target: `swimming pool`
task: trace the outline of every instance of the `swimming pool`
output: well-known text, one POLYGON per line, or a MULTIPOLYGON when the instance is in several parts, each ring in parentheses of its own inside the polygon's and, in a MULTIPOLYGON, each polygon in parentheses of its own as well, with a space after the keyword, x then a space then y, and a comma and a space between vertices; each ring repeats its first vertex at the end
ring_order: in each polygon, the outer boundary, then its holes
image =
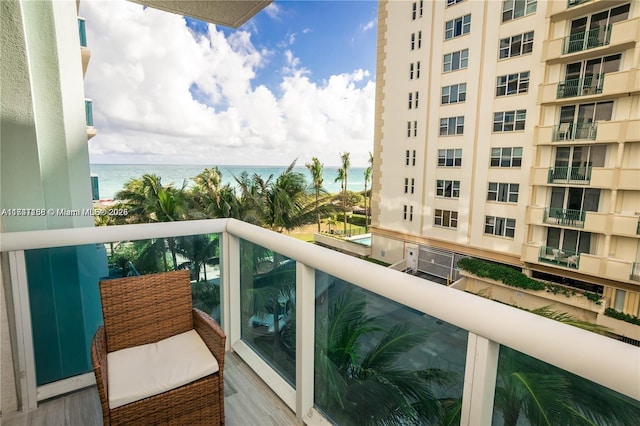
POLYGON ((371 246, 371 234, 364 234, 362 235, 350 238, 348 241, 369 247, 371 246))

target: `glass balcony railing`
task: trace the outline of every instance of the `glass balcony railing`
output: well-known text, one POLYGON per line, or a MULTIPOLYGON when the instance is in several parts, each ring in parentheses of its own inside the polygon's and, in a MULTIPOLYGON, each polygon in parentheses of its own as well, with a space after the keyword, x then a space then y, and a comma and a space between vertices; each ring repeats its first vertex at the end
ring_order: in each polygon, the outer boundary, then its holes
POLYGON ((568 0, 567 7, 570 8, 586 2, 590 1, 592 0, 568 0))
POLYGON ((561 266, 575 269, 579 269, 580 253, 578 252, 567 249, 561 249, 557 247, 553 247, 541 246, 539 256, 539 261, 547 263, 557 264, 561 266))
POLYGON ((636 281, 640 281, 640 262, 633 262, 631 267, 630 278, 628 279, 636 281))
POLYGON ((595 140, 597 135, 597 122, 588 123, 586 122, 576 122, 572 123, 561 123, 555 126, 553 133, 553 142, 561 141, 584 140, 595 140))
POLYGON ((563 48, 562 50, 563 54, 573 53, 607 45, 610 43, 611 33, 611 25, 603 27, 594 28, 588 31, 572 34, 563 38, 563 48))
POLYGON ((543 219, 544 223, 556 225, 576 227, 577 228, 583 228, 586 214, 586 211, 550 207, 544 209, 544 217, 543 219))
MULTIPOLYGON (((191 269, 193 303, 219 320, 225 331, 229 345, 300 418, 312 412, 340 425, 387 424, 495 424, 515 418, 517 423, 537 424, 538 419, 562 414, 579 413, 597 424, 597 418, 613 419, 611 424, 625 424, 625 418, 638 418, 637 353, 624 343, 460 291, 232 219, 211 220, 8 233, 2 233, 2 252, 8 256, 12 291, 29 301, 16 312, 16 321, 25 318, 17 344, 24 351, 32 351, 35 364, 25 375, 26 390, 37 396, 41 385, 79 374, 85 379, 72 382, 85 387, 92 376, 88 346, 101 320, 98 286, 99 279, 185 268, 191 269), (608 411, 594 414, 584 402, 592 396, 618 410, 613 418, 608 411), (533 412, 530 397, 539 402, 533 412)), ((565 250, 542 248, 555 263, 577 269, 572 253, 565 250)), ((59 392, 70 392, 68 380, 59 392)))
POLYGON ((86 125, 89 127, 93 127, 93 118, 92 105, 92 101, 90 100, 85 100, 85 105, 86 125))
POLYGON ((581 96, 592 95, 601 93, 603 89, 604 78, 605 74, 599 74, 595 75, 579 78, 569 79, 559 83, 557 87, 557 99, 581 96))
POLYGON ((550 167, 548 173, 548 183, 586 184, 584 185, 590 184, 592 167, 590 166, 575 166, 569 167, 566 166, 562 167, 550 167))
POLYGON ((86 26, 86 24, 84 18, 78 18, 79 33, 80 43, 81 47, 87 47, 86 26))

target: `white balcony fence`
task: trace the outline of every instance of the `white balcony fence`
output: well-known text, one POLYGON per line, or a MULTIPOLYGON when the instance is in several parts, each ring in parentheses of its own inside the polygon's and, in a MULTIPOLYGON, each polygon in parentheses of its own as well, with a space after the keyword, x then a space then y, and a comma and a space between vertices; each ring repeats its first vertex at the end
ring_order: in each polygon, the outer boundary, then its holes
POLYGON ((0 237, 0 251, 9 257, 13 300, 20 344, 13 350, 19 361, 21 397, 28 407, 34 407, 40 397, 36 388, 32 350, 26 270, 24 250, 122 241, 216 233, 220 235, 222 308, 222 323, 228 338, 229 349, 235 350, 296 413, 299 419, 318 419, 318 413, 314 409, 314 365, 315 269, 324 272, 361 288, 468 331, 468 335, 461 418, 462 424, 491 424, 497 375, 499 347, 503 345, 602 385, 639 401, 640 350, 633 346, 441 285, 298 240, 233 219, 211 220, 5 233, 0 237), (296 261, 296 388, 284 380, 241 339, 240 291, 241 239, 260 245, 296 261))

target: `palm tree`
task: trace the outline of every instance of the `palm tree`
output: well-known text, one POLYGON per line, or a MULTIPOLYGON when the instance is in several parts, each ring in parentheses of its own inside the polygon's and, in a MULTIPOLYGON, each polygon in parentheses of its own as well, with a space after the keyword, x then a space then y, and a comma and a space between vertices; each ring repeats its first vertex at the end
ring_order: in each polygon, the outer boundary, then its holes
POLYGON ((401 367, 399 362, 406 353, 425 342, 428 333, 424 330, 410 327, 406 322, 389 327, 379 320, 366 314, 366 300, 354 297, 351 290, 340 294, 317 329, 316 364, 316 386, 315 393, 318 404, 339 424, 367 425, 377 424, 425 424, 434 422, 452 424, 459 420, 459 401, 451 398, 439 398, 435 396, 437 388, 452 384, 454 377, 452 373, 436 369, 413 370, 401 367))
POLYGON ((342 164, 342 167, 338 169, 338 175, 335 180, 335 182, 341 181, 342 193, 343 214, 344 226, 344 233, 346 236, 347 228, 347 218, 346 214, 347 206, 347 199, 346 201, 347 194, 348 172, 350 165, 350 153, 346 152, 340 155, 342 164))
POLYGON ((373 154, 369 153, 369 161, 370 165, 364 170, 364 200, 365 222, 365 231, 367 231, 368 227, 369 220, 368 219, 369 217, 367 209, 367 200, 368 196, 367 191, 367 187, 368 183, 371 179, 372 168, 371 164, 372 160, 372 155, 373 154))
POLYGON ((219 244, 217 236, 205 235, 194 235, 192 236, 184 236, 176 238, 176 251, 189 260, 193 264, 192 273, 192 280, 199 281, 201 268, 204 268, 204 281, 207 281, 206 264, 217 255, 219 248, 219 244))
POLYGON ((533 425, 635 425, 640 417, 640 408, 636 402, 615 392, 553 366, 506 347, 500 347, 498 375, 495 397, 495 407, 502 415, 505 426, 515 426, 522 414, 533 425))
POLYGON ((317 215, 317 227, 319 233, 321 229, 319 206, 319 195, 322 190, 323 178, 323 164, 319 161, 317 157, 313 157, 312 162, 305 165, 310 172, 312 177, 312 186, 315 192, 315 207, 317 215))

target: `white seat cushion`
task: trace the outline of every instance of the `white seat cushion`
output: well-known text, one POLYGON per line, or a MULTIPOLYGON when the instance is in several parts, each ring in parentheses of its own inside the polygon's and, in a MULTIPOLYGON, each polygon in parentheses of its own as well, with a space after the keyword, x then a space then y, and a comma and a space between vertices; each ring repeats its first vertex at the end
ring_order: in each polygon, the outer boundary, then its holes
POLYGON ((111 409, 177 388, 218 371, 219 367, 217 362, 199 335, 194 329, 154 343, 124 349, 107 354, 109 406, 111 409))

